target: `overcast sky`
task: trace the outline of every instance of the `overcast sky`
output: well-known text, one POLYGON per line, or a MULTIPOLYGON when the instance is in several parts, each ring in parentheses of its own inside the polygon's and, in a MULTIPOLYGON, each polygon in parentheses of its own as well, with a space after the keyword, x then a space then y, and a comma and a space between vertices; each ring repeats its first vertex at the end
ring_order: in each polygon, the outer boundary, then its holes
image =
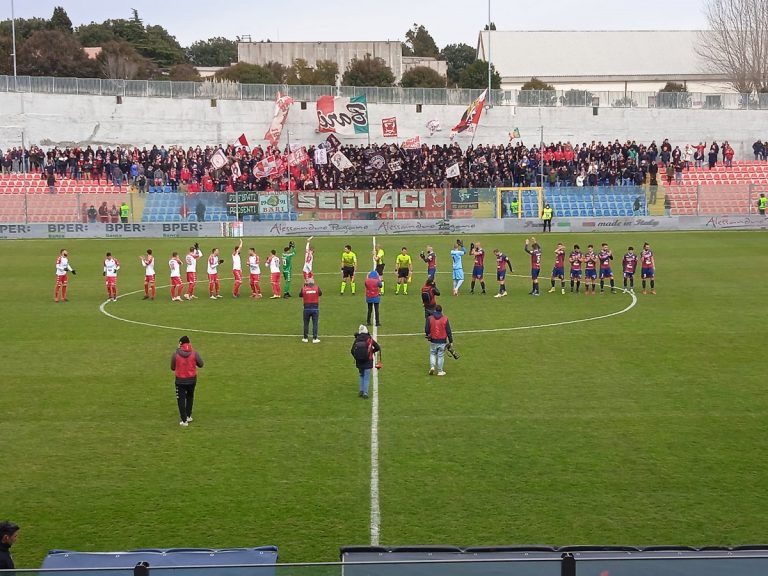
MULTIPOLYGON (((406 31, 415 23, 426 25, 440 49, 448 44, 463 42, 476 47, 478 33, 488 20, 488 0, 232 0, 225 2, 217 0, 131 0, 127 2, 113 2, 94 0, 15 0, 15 17, 50 17, 55 6, 63 5, 74 25, 114 18, 131 18, 131 8, 136 8, 144 23, 163 26, 185 47, 197 40, 220 36, 232 39, 247 34, 255 41, 269 38, 274 41, 387 40, 402 40, 406 31)), ((495 22, 498 30, 649 30, 700 29, 706 26, 702 11, 703 0, 644 0, 640 3, 621 0, 491 0, 491 20, 495 22)), ((0 20, 11 18, 11 0, 0 0, 0 20)))

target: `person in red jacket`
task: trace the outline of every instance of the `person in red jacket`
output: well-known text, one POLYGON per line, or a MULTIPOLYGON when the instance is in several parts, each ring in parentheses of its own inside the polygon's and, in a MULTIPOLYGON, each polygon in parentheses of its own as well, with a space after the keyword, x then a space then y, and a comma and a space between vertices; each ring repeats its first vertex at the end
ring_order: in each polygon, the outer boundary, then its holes
POLYGON ((315 283, 314 278, 307 278, 299 294, 302 299, 304 304, 303 313, 303 337, 302 342, 308 343, 309 322, 312 320, 313 330, 313 343, 321 343, 318 334, 319 310, 319 299, 322 294, 321 290, 315 283))
POLYGON ((372 312, 375 312, 375 326, 381 326, 380 319, 380 311, 379 307, 381 298, 381 289, 383 285, 381 278, 376 270, 372 270, 368 275, 365 281, 365 286, 367 309, 367 325, 371 326, 372 312))
POLYGON ((446 346, 453 343, 451 327, 447 317, 442 314, 442 306, 438 304, 431 316, 427 317, 425 325, 425 334, 430 343, 430 367, 429 374, 434 376, 436 369, 438 377, 446 374, 444 370, 444 361, 446 346))
POLYGON ((175 381, 176 395, 180 419, 180 426, 187 427, 192 420, 192 412, 195 389, 197 382, 197 368, 202 368, 204 363, 199 353, 191 347, 189 336, 183 335, 179 341, 179 346, 174 352, 171 359, 171 370, 175 372, 175 381))

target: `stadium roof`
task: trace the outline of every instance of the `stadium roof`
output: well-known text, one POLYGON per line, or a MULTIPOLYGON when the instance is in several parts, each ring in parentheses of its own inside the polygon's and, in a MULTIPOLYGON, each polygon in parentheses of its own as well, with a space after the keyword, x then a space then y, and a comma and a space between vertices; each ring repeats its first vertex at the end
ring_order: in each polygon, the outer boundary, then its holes
MULTIPOLYGON (((491 31, 491 59, 504 82, 525 81, 534 76, 542 80, 562 78, 585 79, 681 79, 719 79, 719 76, 707 73, 694 48, 698 40, 699 31, 491 31)), ((479 34, 477 50, 478 57, 486 60, 488 31, 483 31, 479 34)))

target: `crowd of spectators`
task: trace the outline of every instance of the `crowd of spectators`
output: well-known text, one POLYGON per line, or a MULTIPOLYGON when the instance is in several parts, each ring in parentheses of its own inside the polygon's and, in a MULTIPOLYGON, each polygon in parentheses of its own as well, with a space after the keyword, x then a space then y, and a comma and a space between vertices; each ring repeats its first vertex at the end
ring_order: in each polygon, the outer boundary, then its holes
MULTIPOLYGON (((316 146, 302 147, 292 158, 303 158, 287 165, 288 150, 258 146, 251 148, 231 145, 224 150, 230 163, 216 170, 210 161, 218 147, 154 146, 150 148, 106 147, 57 147, 47 150, 34 146, 28 149, 10 148, 0 157, 2 172, 38 172, 42 179, 70 179, 100 184, 109 182, 116 187, 132 187, 139 192, 147 192, 151 186, 165 186, 188 193, 242 190, 255 191, 272 190, 397 189, 408 188, 530 186, 613 186, 657 184, 659 178, 681 179, 683 172, 692 166, 713 168, 719 161, 730 166, 735 151, 728 143, 671 144, 666 138, 659 146, 654 140, 648 144, 628 140, 622 143, 617 139, 612 142, 596 142, 577 144, 558 142, 541 147, 520 142, 495 145, 470 145, 463 149, 456 143, 405 149, 395 144, 345 145, 316 157, 316 146), (346 156, 353 167, 341 171, 328 160, 337 149, 346 156), (458 176, 446 178, 446 170, 455 164, 459 170, 458 176), (264 164, 274 167, 272 172, 264 176, 264 164), (323 156, 327 158, 324 164, 318 162, 323 156)), ((768 144, 757 141, 753 147, 756 160, 765 160, 768 155, 768 144)))

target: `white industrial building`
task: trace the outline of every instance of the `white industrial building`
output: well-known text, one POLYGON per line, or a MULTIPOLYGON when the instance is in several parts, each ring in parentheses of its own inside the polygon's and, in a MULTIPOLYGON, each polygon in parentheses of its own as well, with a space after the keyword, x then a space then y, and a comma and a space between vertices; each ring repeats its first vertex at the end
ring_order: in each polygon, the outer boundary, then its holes
POLYGON ((518 89, 533 76, 551 85, 557 90, 622 91, 657 91, 670 81, 685 84, 690 92, 731 92, 725 77, 707 71, 705 64, 695 51, 701 32, 697 31, 615 31, 483 31, 478 34, 477 57, 487 61, 489 50, 491 61, 501 76, 503 89, 518 89))

